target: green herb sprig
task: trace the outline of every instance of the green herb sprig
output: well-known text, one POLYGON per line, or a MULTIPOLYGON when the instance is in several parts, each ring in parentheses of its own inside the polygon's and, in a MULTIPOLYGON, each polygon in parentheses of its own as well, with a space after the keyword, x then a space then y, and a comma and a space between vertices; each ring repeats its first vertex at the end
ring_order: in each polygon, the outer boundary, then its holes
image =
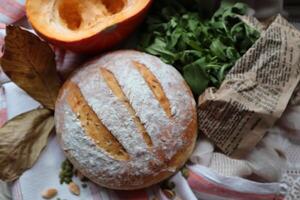
POLYGON ((198 12, 190 12, 177 1, 163 1, 157 1, 151 13, 147 19, 145 32, 142 37, 140 45, 140 49, 151 54, 158 56, 165 62, 174 66, 181 72, 195 95, 200 95, 207 87, 212 86, 219 87, 227 72, 233 67, 235 63, 254 43, 259 38, 260 33, 240 20, 239 15, 244 15, 247 10, 247 5, 240 3, 230 6, 221 6, 209 20, 203 20, 198 12))
POLYGON ((61 170, 59 176, 60 180, 60 184, 66 183, 67 184, 68 184, 73 181, 72 180, 74 173, 73 167, 72 163, 68 160, 66 158, 66 160, 62 162, 61 166, 61 170))

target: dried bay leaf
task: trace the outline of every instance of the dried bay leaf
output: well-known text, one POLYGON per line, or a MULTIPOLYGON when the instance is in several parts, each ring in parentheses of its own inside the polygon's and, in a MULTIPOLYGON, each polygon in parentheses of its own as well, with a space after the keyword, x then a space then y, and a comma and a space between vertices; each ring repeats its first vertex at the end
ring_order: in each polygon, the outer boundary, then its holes
POLYGON ((59 90, 61 86, 61 82, 56 71, 55 54, 46 42, 41 41, 37 36, 32 33, 15 26, 9 25, 6 29, 7 34, 5 38, 4 54, 1 60, 1 65, 4 71, 9 77, 15 83, 29 94, 33 98, 49 109, 54 109, 56 98, 59 90))
POLYGON ((54 127, 54 122, 53 113, 51 110, 42 108, 30 111, 17 116, 6 123, 4 125, 0 130, 0 179, 7 181, 12 181, 18 178, 24 171, 32 166, 35 162, 40 154, 42 150, 46 145, 48 137, 54 127))

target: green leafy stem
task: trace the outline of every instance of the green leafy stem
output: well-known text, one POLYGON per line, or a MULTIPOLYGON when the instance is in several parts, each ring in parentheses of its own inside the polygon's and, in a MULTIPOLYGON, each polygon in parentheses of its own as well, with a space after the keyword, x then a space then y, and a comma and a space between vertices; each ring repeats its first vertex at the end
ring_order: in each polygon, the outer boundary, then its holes
POLYGON ((144 51, 159 57, 165 62, 174 66, 181 72, 195 95, 199 95, 209 86, 219 87, 224 79, 227 72, 233 67, 235 63, 254 43, 259 38, 260 34, 258 31, 241 21, 238 15, 244 15, 247 10, 247 5, 240 3, 229 6, 224 5, 219 8, 210 19, 204 20, 198 12, 190 11, 177 2, 173 3, 165 3, 163 5, 157 1, 152 12, 147 19, 146 24, 146 28, 141 40, 139 48, 144 51))

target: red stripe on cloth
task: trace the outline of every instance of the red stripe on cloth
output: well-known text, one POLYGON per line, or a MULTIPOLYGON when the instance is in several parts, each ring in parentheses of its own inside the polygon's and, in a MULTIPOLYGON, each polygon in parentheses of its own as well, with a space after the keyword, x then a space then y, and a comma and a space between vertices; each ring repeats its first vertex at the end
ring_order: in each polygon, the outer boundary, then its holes
POLYGON ((17 191, 17 186, 16 181, 12 186, 12 191, 11 189, 12 193, 12 199, 17 200, 19 200, 20 199, 18 195, 19 195, 17 191))
POLYGON ((4 5, 5 4, 10 6, 16 9, 21 10, 25 10, 25 5, 22 4, 15 0, 0 0, 1 5, 4 5))
POLYGON ((257 200, 271 200, 275 199, 282 200, 285 198, 282 196, 279 197, 277 194, 265 194, 245 193, 228 189, 223 187, 200 176, 196 174, 190 170, 188 181, 189 184, 192 189, 195 190, 200 193, 205 193, 217 196, 230 198, 244 200, 254 199, 257 200))
POLYGON ((148 196, 146 190, 141 189, 143 190, 127 191, 115 191, 115 194, 122 200, 148 200, 148 196))
POLYGON ((1 13, 11 19, 12 21, 17 20, 15 15, 14 15, 12 11, 7 10, 7 8, 3 6, 0 6, 0 13, 1 13))
POLYGON ((24 6, 17 2, 18 1, 12 0, 0 0, 0 12, 13 20, 17 20, 21 18, 21 17, 25 15, 25 10, 24 6))
POLYGON ((6 24, 0 22, 0 29, 5 29, 6 28, 6 24))
POLYGON ((7 121, 7 110, 8 109, 4 108, 0 110, 0 127, 4 125, 3 124, 7 121))
MULTIPOLYGON (((2 47, 4 44, 4 37, 3 39, 0 35, 0 55, 2 53, 2 47)), ((0 56, 0 57, 1 57, 2 56, 0 56)))
POLYGON ((17 191, 18 195, 17 194, 18 198, 17 200, 23 200, 22 189, 21 190, 21 185, 19 180, 16 181, 17 186, 15 187, 17 187, 17 191))

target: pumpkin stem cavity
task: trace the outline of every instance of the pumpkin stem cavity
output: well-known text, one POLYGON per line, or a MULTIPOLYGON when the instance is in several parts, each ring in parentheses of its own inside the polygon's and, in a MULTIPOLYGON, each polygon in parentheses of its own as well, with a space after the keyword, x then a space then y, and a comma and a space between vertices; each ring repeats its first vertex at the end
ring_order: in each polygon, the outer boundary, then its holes
POLYGON ((62 24, 71 30, 75 31, 81 29, 85 29, 91 27, 97 23, 101 18, 113 15, 118 13, 122 11, 127 4, 127 0, 83 0, 85 1, 79 0, 58 0, 57 4, 58 8, 58 13, 62 24))

